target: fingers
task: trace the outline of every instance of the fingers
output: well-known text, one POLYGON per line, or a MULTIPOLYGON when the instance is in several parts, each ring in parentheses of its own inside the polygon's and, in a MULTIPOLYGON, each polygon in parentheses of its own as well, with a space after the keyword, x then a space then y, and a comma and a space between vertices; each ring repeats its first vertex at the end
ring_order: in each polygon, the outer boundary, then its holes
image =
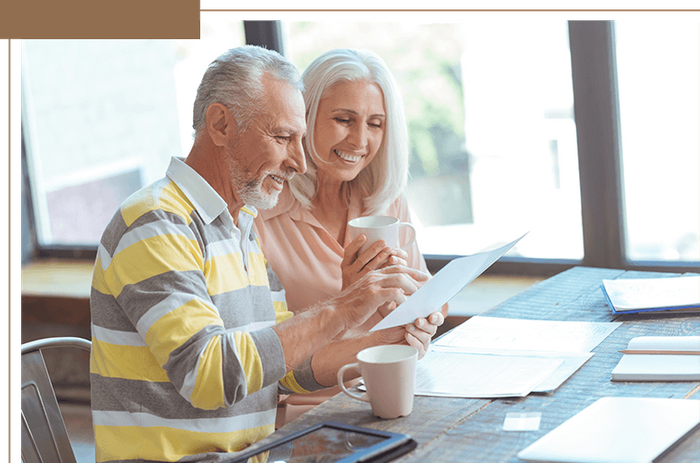
MULTIPOLYGON (((421 285, 406 275, 398 272, 397 274, 385 275, 381 277, 380 286, 387 289, 393 288, 398 289, 397 293, 401 295, 409 296, 416 292, 420 287, 421 285)), ((405 296, 400 302, 396 298, 392 299, 399 304, 405 300, 405 296)))
POLYGON ((404 266, 408 266, 408 256, 407 252, 401 249, 391 249, 390 255, 384 262, 382 267, 385 267, 397 265, 404 266))
POLYGON ((398 248, 391 248, 387 246, 385 241, 381 240, 375 242, 361 253, 358 252, 367 241, 366 235, 361 234, 346 247, 343 258, 342 265, 346 267, 353 265, 357 265, 356 272, 363 270, 375 270, 384 267, 396 265, 408 266, 408 254, 405 250, 398 248))
POLYGON ((357 254, 362 245, 366 243, 367 239, 365 235, 361 234, 346 247, 344 253, 341 263, 341 268, 343 284, 342 287, 344 289, 364 276, 371 271, 380 266, 379 262, 372 265, 367 265, 368 261, 375 262, 374 258, 383 261, 389 256, 389 248, 385 248, 382 241, 375 243, 358 257, 357 254))
MULTIPOLYGON (((407 328, 411 333, 420 333, 418 334, 426 333, 430 339, 437 331, 438 325, 429 322, 424 318, 417 318, 413 323, 408 325, 407 328)), ((431 314, 431 316, 435 314, 431 314)))
POLYGON ((437 328, 444 323, 444 318, 441 312, 436 312, 428 316, 427 320, 424 318, 419 318, 414 321, 414 323, 406 325, 406 330, 405 339, 408 344, 419 350, 419 359, 427 352, 432 338, 437 331, 437 328))
POLYGON ((432 314, 428 317, 428 322, 433 325, 437 327, 441 326, 444 322, 445 318, 442 312, 440 311, 439 311, 432 314))
POLYGON ((356 255, 360 248, 364 245, 367 240, 366 235, 361 234, 348 244, 348 245, 345 249, 343 259, 340 265, 346 266, 350 266, 356 259, 356 255))
POLYGON ((389 302, 382 305, 378 308, 378 311, 382 318, 386 317, 386 316, 394 310, 397 306, 394 302, 389 302))
POLYGON ((431 278, 431 275, 416 269, 402 265, 393 265, 395 266, 386 267, 379 270, 382 274, 386 275, 395 274, 403 274, 409 277, 420 286, 431 278))
POLYGON ((385 265, 392 255, 392 249, 386 246, 385 241, 378 241, 374 243, 367 249, 358 256, 356 262, 360 265, 362 269, 371 270, 375 270, 380 268, 385 265))
POLYGON ((407 331, 404 339, 408 345, 415 348, 418 352, 418 360, 422 359, 426 352, 428 352, 428 347, 430 344, 429 340, 427 344, 422 341, 412 334, 407 331))

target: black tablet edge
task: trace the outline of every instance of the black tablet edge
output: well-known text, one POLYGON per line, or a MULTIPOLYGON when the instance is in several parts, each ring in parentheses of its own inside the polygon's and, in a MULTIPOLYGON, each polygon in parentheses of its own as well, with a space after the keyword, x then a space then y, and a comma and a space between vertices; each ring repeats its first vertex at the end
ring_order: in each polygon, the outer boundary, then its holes
POLYGON ((387 462, 416 448, 417 442, 408 435, 379 430, 330 421, 318 423, 262 445, 251 449, 245 449, 227 459, 224 463, 246 463, 249 458, 294 440, 302 436, 313 432, 323 427, 329 427, 358 433, 362 433, 386 438, 386 440, 379 443, 380 447, 368 453, 368 449, 355 455, 349 455, 336 463, 365 462, 380 463, 387 462))
POLYGON ((401 441, 400 445, 397 445, 376 454, 369 455, 362 459, 356 460, 359 463, 386 463, 414 450, 417 446, 417 442, 408 436, 405 436, 405 440, 401 441))

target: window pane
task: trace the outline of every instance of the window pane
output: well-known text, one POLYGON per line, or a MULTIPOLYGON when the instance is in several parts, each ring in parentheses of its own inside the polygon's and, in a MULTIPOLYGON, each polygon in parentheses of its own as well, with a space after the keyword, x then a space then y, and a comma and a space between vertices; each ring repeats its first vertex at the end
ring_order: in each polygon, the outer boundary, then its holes
POLYGON ((171 155, 184 156, 192 145, 192 106, 197 86, 206 66, 217 56, 228 48, 244 43, 242 22, 202 22, 202 40, 27 40, 23 42, 23 132, 26 144, 38 240, 41 245, 96 245, 106 225, 121 202, 136 189, 163 176, 171 155))
POLYGON ((632 261, 700 261, 700 24, 688 22, 650 22, 616 21, 615 28, 620 114, 624 206, 627 258, 632 261))
POLYGON ((422 251, 427 254, 470 254, 525 227, 532 232, 508 254, 527 257, 579 259, 583 257, 581 214, 568 33, 565 21, 525 22, 480 21, 474 22, 423 24, 416 22, 379 23, 319 22, 285 22, 287 54, 302 71, 321 52, 336 48, 369 48, 384 59, 399 83, 405 104, 411 145, 411 176, 407 192, 414 220, 419 226, 418 237, 422 251))

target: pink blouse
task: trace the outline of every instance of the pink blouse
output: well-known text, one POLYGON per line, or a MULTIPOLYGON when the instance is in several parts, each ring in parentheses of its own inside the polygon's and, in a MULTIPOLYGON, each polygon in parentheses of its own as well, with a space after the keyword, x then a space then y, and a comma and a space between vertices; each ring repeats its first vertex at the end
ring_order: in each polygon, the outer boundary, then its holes
MULTIPOLYGON (((278 204, 274 209, 260 211, 255 221, 256 231, 260 239, 264 255, 279 278, 285 290, 288 307, 293 313, 336 295, 341 291, 342 281, 341 264, 344 248, 350 241, 347 229, 343 247, 328 233, 308 209, 303 208, 293 197, 286 187, 281 194, 278 204)), ((403 222, 410 222, 410 214, 405 196, 401 196, 382 214, 397 217, 403 222)), ((415 241, 407 249, 409 266, 427 272, 427 267, 415 241)), ((361 216, 361 201, 357 199, 351 203, 348 215, 348 220, 361 216)), ((410 232, 404 228, 401 242, 405 242, 410 232)))

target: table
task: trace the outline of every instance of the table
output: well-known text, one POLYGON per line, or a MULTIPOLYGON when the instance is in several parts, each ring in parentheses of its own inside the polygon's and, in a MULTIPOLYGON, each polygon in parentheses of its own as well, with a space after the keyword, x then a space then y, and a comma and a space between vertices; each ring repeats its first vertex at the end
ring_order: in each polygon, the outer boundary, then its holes
MULTIPOLYGON (((653 335, 700 335, 700 314, 630 314, 617 317, 610 312, 600 287, 603 279, 658 277, 678 275, 673 274, 575 267, 539 283, 486 312, 483 316, 564 321, 624 322, 593 351, 595 355, 576 373, 551 394, 531 394, 525 398, 485 399, 442 398, 416 396, 412 415, 394 420, 383 420, 372 416, 369 405, 349 398, 341 393, 289 423, 272 436, 276 438, 319 422, 328 420, 411 435, 418 443, 418 449, 394 461, 427 463, 444 462, 519 462, 518 452, 601 397, 618 396, 700 399, 700 382, 610 382, 611 371, 623 355, 619 353, 634 336, 653 335), (542 416, 539 430, 530 432, 506 432, 501 429, 507 412, 541 412, 542 416)), ((661 462, 688 463, 700 461, 700 429, 665 455, 661 462)))

